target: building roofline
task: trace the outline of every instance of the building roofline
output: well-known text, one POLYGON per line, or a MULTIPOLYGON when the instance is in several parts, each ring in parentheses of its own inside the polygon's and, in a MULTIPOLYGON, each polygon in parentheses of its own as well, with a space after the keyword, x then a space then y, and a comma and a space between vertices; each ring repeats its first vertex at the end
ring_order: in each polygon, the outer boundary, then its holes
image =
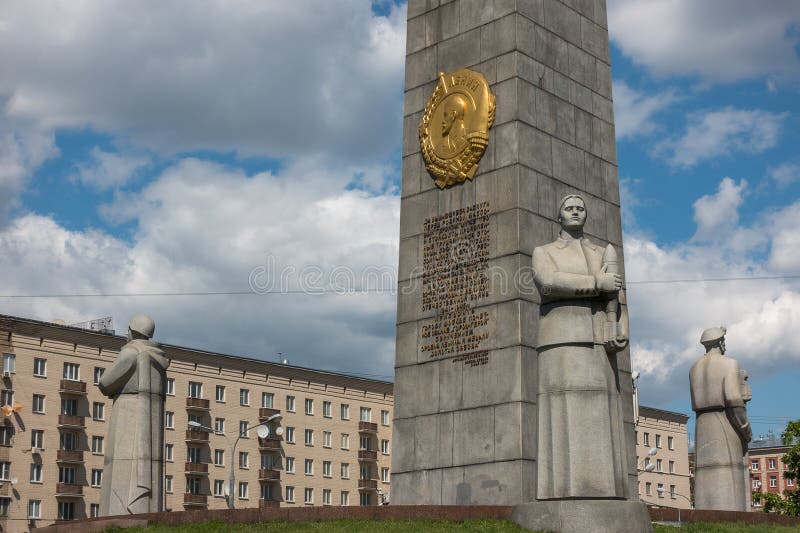
POLYGON ((690 416, 683 413, 676 412, 640 405, 639 408, 639 416, 642 417, 661 419, 677 422, 685 424, 689 421, 690 416))
MULTIPOLYGON (((11 333, 32 334, 41 336, 43 328, 61 334, 56 336, 68 336, 84 340, 78 344, 104 345, 108 348, 119 350, 127 341, 127 337, 111 333, 88 330, 76 327, 16 316, 0 314, 0 329, 5 329, 11 333), (18 325, 24 328, 14 327, 18 325)), ((351 374, 280 363, 249 356, 241 356, 209 351, 203 349, 181 346, 155 341, 161 348, 168 352, 173 351, 189 352, 204 357, 220 357, 233 361, 265 365, 269 368, 296 373, 307 374, 306 377, 319 376, 317 380, 323 380, 323 376, 333 378, 352 380, 359 383, 373 385, 367 389, 378 389, 385 394, 393 394, 393 382, 363 377, 351 374)))

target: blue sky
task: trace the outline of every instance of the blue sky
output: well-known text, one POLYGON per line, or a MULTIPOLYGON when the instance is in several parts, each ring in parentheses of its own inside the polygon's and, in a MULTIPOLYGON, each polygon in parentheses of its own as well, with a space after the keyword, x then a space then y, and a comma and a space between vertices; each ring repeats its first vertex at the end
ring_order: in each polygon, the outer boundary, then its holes
MULTIPOLYGON (((0 207, 0 296, 248 290, 252 274, 272 261, 295 289, 300 282, 287 268, 310 275, 343 267, 356 274, 369 267, 392 270, 397 262, 405 6, 391 1, 309 1, 260 5, 207 2, 102 2, 4 3, 0 9, 0 207)), ((782 427, 779 417, 800 417, 795 389, 800 377, 800 281, 779 276, 800 276, 800 160, 798 28, 800 5, 793 0, 608 0, 618 153, 632 322, 632 355, 641 374, 642 403, 689 413, 687 369, 700 354, 699 332, 720 323, 729 327, 728 350, 751 374, 755 434, 782 427), (640 281, 753 277, 778 279, 705 283, 646 284, 640 281)), ((60 317, 70 323, 113 314, 121 331, 128 316, 145 309, 157 318, 159 340, 272 360, 280 352, 294 364, 392 378, 395 298, 390 294, 323 296, 292 293, 275 295, 183 297, 0 298, 0 312, 47 320, 60 317)))

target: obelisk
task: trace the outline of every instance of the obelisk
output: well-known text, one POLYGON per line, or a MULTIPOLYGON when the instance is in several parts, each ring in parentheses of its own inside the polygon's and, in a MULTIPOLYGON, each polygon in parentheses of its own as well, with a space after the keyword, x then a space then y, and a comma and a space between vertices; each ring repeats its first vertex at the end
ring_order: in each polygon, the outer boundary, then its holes
MULTIPOLYGON (((589 214, 583 231, 597 247, 613 244, 619 259, 618 271, 624 275, 624 267, 605 0, 409 0, 405 85, 402 184, 391 504, 519 504, 537 502, 538 326, 541 299, 532 270, 532 251, 559 238, 559 200, 570 194, 580 195, 589 214)), ((628 484, 627 497, 610 501, 636 504, 637 485, 630 358, 627 348, 610 356, 622 409, 623 472, 628 484)), ((626 531, 649 531, 639 512, 626 531)), ((569 531, 574 521, 557 530, 569 531)))

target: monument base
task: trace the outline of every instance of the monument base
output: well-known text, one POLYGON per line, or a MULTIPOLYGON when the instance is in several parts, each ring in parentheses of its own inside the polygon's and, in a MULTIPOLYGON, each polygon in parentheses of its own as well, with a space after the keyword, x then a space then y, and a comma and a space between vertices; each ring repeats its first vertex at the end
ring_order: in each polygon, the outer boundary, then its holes
POLYGON ((653 531, 649 514, 645 505, 638 501, 612 500, 554 500, 525 503, 515 506, 512 515, 512 520, 524 528, 559 533, 652 533, 653 531))

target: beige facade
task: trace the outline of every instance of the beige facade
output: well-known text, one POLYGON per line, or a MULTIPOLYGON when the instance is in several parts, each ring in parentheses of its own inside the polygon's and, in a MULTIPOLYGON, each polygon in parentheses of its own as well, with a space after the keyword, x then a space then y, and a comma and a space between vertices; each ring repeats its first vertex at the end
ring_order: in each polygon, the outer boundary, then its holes
MULTIPOLYGON (((784 455, 790 450, 792 446, 784 445, 781 439, 772 434, 758 438, 752 441, 749 446, 748 457, 750 480, 750 494, 752 499, 753 495, 758 492, 779 494, 783 496, 785 492, 797 490, 797 480, 789 479, 785 476, 786 468, 782 460, 784 455)), ((764 507, 762 502, 752 501, 752 510, 759 511, 764 507)))
POLYGON ((688 415, 640 406, 636 437, 637 463, 639 467, 639 498, 649 504, 678 508, 691 508, 690 497, 690 475, 688 453, 687 422, 688 415), (647 465, 652 463, 655 467, 652 472, 647 472, 647 465), (647 455, 653 449, 657 450, 654 456, 647 455))
MULTIPOLYGON (((165 505, 172 510, 225 508, 231 460, 235 471, 234 504, 239 508, 260 506, 375 505, 388 496, 393 400, 391 383, 166 345, 161 345, 171 360, 165 409, 165 505), (254 426, 279 412, 283 438, 258 439, 254 426), (243 424, 251 428, 237 443, 234 457, 230 452, 243 424), (203 428, 189 429, 189 420, 197 421, 203 428)), ((61 518, 84 518, 98 512, 106 433, 113 403, 101 394, 95 383, 103 369, 108 368, 125 342, 123 337, 0 315, 0 348, 8 371, 2 382, 2 405, 20 404, 21 409, 4 419, 0 428, 0 510, 3 531, 25 531, 61 518)))

